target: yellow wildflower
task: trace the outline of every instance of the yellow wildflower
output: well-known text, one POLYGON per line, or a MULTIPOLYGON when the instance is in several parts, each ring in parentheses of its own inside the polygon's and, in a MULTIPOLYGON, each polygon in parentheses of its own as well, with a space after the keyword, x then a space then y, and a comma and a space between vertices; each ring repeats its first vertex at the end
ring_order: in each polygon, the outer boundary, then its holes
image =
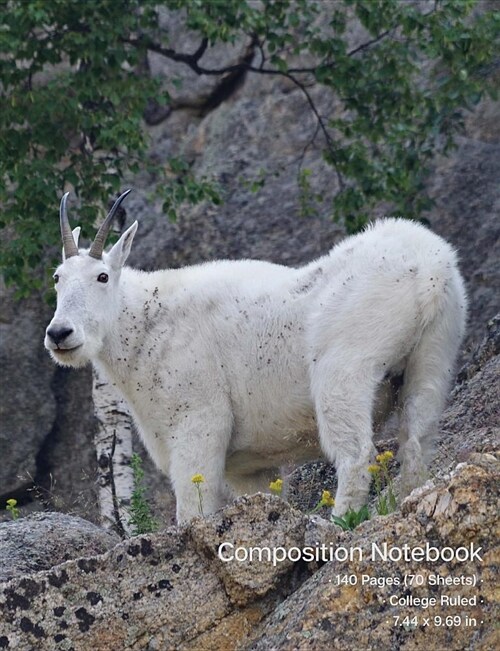
MULTIPOLYGON (((381 469, 379 465, 375 464, 368 466, 368 472, 373 475, 379 473, 381 469)), ((377 459, 378 461, 378 456, 377 459)))
POLYGON ((332 496, 331 493, 327 490, 323 490, 322 495, 320 502, 321 506, 333 507, 335 505, 335 501, 332 496))
POLYGON ((384 451, 384 452, 378 455, 377 454, 376 460, 380 463, 388 462, 388 461, 392 460, 394 455, 391 451, 384 451))
POLYGON ((274 481, 270 482, 269 487, 272 492, 278 495, 280 495, 282 491, 283 485, 283 480, 279 478, 274 481))
POLYGON ((7 500, 6 503, 8 506, 8 507, 12 508, 17 506, 17 500, 13 498, 11 498, 7 500))
POLYGON ((192 483, 197 484, 203 483, 205 480, 204 476, 202 474, 198 473, 194 475, 193 475, 191 479, 192 483))

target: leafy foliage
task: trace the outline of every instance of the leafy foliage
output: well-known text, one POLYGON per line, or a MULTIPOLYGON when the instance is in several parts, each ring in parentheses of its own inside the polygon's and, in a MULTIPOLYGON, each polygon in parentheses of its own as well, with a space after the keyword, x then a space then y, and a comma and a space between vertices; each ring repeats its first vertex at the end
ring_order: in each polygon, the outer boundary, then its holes
POLYGON ((158 528, 158 524, 152 515, 151 510, 145 496, 146 490, 143 483, 144 477, 144 471, 142 467, 142 460, 139 455, 133 454, 130 462, 133 473, 133 491, 131 496, 129 525, 133 527, 132 535, 138 535, 155 532, 158 528))
POLYGON ((350 508, 342 517, 336 516, 332 516, 331 521, 345 531, 353 530, 363 522, 370 519, 370 514, 367 504, 357 511, 350 508))
MULTIPOLYGON (((177 160, 154 164, 146 157, 148 141, 141 119, 149 99, 168 104, 169 94, 144 69, 148 51, 154 51, 200 74, 217 76, 241 70, 257 74, 286 76, 304 95, 305 105, 317 119, 317 138, 323 138, 324 155, 334 172, 332 181, 338 188, 331 211, 352 233, 365 224, 374 206, 383 200, 405 217, 419 218, 430 202, 423 191, 429 160, 437 150, 449 150, 465 109, 472 109, 489 89, 486 72, 498 48, 500 11, 474 13, 475 0, 436 0, 424 13, 417 3, 394 0, 342 0, 325 10, 325 3, 312 0, 264 0, 262 6, 249 0, 41 0, 9 0, 3 4, 0 31, 0 226, 6 230, 0 245, 0 264, 7 282, 17 284, 21 295, 45 285, 38 266, 48 245, 57 243, 57 196, 70 184, 82 201, 79 219, 84 226, 92 226, 97 211, 118 189, 124 175, 146 169, 154 173, 165 200, 165 212, 173 219, 181 202, 221 201, 216 187, 206 179, 195 180, 187 163, 177 160), (168 34, 160 29, 158 13, 160 7, 184 11, 186 25, 200 36, 200 47, 193 53, 177 52, 169 47, 168 34), (257 56, 252 64, 247 61, 220 69, 203 66, 203 56, 208 46, 221 42, 234 43, 249 39, 257 56), (313 82, 330 89, 335 100, 328 114, 317 106, 309 88, 313 82), (362 43, 352 43, 348 25, 357 20, 366 35, 362 43)), ((300 209, 309 215, 317 197, 304 196, 300 209)), ((303 193, 310 190, 307 170, 298 174, 303 193)))
POLYGON ((158 20, 156 3, 149 0, 91 0, 84 2, 69 0, 9 0, 3 11, 0 33, 0 77, 2 81, 0 100, 0 226, 8 230, 0 246, 0 265, 7 283, 16 282, 21 296, 44 286, 45 281, 38 267, 47 244, 59 244, 57 216, 58 198, 69 183, 82 201, 79 217, 82 226, 92 227, 99 207, 106 206, 110 197, 117 192, 124 174, 147 168, 156 175, 164 190, 165 210, 174 216, 173 208, 184 200, 198 201, 205 197, 218 199, 212 186, 195 182, 187 168, 172 179, 171 168, 153 164, 145 158, 148 142, 141 120, 149 98, 154 97, 158 103, 168 103, 169 95, 160 89, 158 81, 140 72, 147 53, 144 45, 126 43, 126 36, 143 31, 156 32, 158 20))

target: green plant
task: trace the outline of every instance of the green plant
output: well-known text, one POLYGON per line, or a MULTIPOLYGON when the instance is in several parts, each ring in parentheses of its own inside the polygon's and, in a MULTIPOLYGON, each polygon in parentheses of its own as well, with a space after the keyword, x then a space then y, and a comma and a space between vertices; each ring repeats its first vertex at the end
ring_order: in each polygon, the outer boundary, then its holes
POLYGON ((151 510, 145 496, 146 489, 143 483, 144 477, 144 471, 142 467, 142 461, 140 456, 134 453, 131 458, 130 462, 133 473, 133 490, 130 503, 130 515, 129 524, 132 528, 132 534, 137 535, 155 532, 158 528, 158 524, 151 512, 151 510))
POLYGON ((367 504, 357 511, 350 508, 342 517, 336 516, 332 516, 332 522, 346 531, 355 529, 360 524, 365 521, 370 519, 370 515, 367 504))
POLYGON ((164 201, 164 211, 172 219, 182 202, 220 201, 216 188, 208 179, 196 179, 188 165, 177 161, 152 161, 147 156, 149 141, 142 120, 149 101, 165 106, 169 101, 169 91, 161 87, 159 81, 143 71, 149 47, 135 35, 158 33, 158 4, 152 0, 90 0, 83 2, 64 0, 10 0, 2 5, 0 40, 0 227, 6 230, 0 241, 0 267, 7 283, 16 285, 18 298, 52 285, 48 274, 40 274, 40 263, 44 262, 47 269, 57 260, 46 260, 47 245, 59 245, 58 219, 44 217, 57 214, 59 200, 64 190, 72 187, 83 203, 77 216, 85 234, 90 236, 99 209, 103 212, 109 200, 120 188, 124 174, 147 171, 157 182, 156 189, 164 201))
POLYGON ((377 464, 369 465, 368 470, 374 478, 375 489, 377 494, 376 510, 379 515, 387 515, 395 511, 397 507, 397 503, 392 478, 389 470, 389 466, 394 454, 390 451, 386 451, 376 456, 377 464))
POLYGON ((204 517, 203 508, 203 497, 202 492, 201 485, 205 480, 204 476, 200 473, 196 473, 191 479, 192 482, 195 486, 197 491, 198 501, 198 507, 200 515, 204 517))
POLYGON ((17 500, 13 498, 11 498, 6 501, 6 509, 10 514, 13 520, 15 520, 19 518, 20 514, 19 510, 17 506, 17 500))
POLYGON ((318 193, 314 193, 311 186, 311 181, 312 171, 306 168, 300 170, 297 177, 297 182, 299 190, 298 200, 299 204, 299 215, 304 218, 318 215, 318 206, 322 201, 322 195, 318 193))

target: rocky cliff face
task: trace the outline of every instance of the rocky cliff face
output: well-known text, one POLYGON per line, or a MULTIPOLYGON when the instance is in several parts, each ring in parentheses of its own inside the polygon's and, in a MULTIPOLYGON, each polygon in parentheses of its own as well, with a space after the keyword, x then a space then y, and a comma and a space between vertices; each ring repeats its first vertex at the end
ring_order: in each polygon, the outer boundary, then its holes
MULTIPOLYGON (((146 269, 187 264, 220 257, 255 257, 287 264, 301 264, 327 251, 342 235, 342 229, 328 219, 328 200, 334 190, 331 172, 324 164, 319 146, 308 146, 316 125, 301 93, 286 81, 249 75, 227 80, 191 78, 184 67, 176 67, 175 74, 184 80, 169 110, 158 115, 152 107, 148 117, 152 157, 159 161, 180 153, 186 156, 197 173, 213 175, 223 187, 224 205, 216 208, 205 205, 186 209, 177 224, 168 223, 162 214, 160 202, 150 199, 151 179, 143 174, 130 181, 136 190, 128 202, 127 224, 136 217, 141 224, 130 263, 146 269), (325 197, 325 203, 316 205, 318 215, 301 218, 296 178, 300 162, 312 171, 313 191, 325 197), (242 179, 259 179, 263 168, 269 175, 261 191, 254 195, 242 179)), ((0 398, 0 503, 10 496, 29 504, 34 480, 40 494, 58 508, 93 518, 95 466, 93 443, 94 424, 89 370, 69 371, 54 368, 43 349, 43 333, 51 312, 41 297, 15 303, 10 292, 1 287, 2 301, 0 359, 4 373, 0 398)), ((467 119, 466 130, 450 158, 436 161, 430 187, 437 203, 429 218, 432 227, 458 247, 471 300, 469 334, 463 357, 482 338, 484 323, 495 313, 499 285, 498 236, 500 134, 498 128, 498 105, 486 101, 467 119)), ((164 499, 167 482, 149 464, 147 471, 155 490, 151 494, 158 512, 168 519, 169 501, 164 499)), ((249 57, 247 43, 235 48, 215 48, 206 53, 217 66, 249 57)), ((172 66, 153 57, 149 63, 152 74, 168 77, 172 66)), ((309 89, 320 102, 328 101, 317 87, 309 89)), ((174 29, 183 45, 189 46, 189 36, 174 29)), ((176 19, 165 14, 165 22, 176 19)))
POLYGON ((494 651, 500 642, 495 622, 498 611, 497 573, 500 532, 498 512, 500 465, 498 420, 495 408, 500 398, 500 317, 489 322, 488 334, 465 369, 441 424, 446 455, 436 461, 435 477, 405 499, 400 510, 387 517, 376 517, 347 533, 325 520, 299 512, 277 497, 262 494, 241 498, 212 517, 195 519, 190 525, 120 542, 81 519, 56 514, 34 515, 24 520, 0 524, 0 596, 0 647, 17 651, 67 649, 104 651, 150 649, 193 651, 336 650, 411 651, 494 651), (296 549, 310 549, 309 555, 299 559, 296 549), (254 547, 254 560, 243 560, 254 547))

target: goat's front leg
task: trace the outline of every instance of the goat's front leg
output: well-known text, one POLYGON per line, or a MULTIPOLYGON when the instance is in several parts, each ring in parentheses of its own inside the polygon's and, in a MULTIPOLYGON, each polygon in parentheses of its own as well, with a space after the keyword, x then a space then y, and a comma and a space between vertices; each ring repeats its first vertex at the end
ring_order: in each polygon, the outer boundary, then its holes
POLYGON ((341 371, 328 360, 319 360, 312 374, 312 385, 321 446, 327 459, 336 465, 338 484, 333 512, 337 515, 343 515, 349 509, 359 510, 368 500, 370 481, 368 467, 375 457, 376 450, 372 442, 372 407, 377 383, 375 377, 366 368, 350 369, 349 372, 341 371))
POLYGON ((170 463, 170 476, 176 498, 177 523, 187 522, 195 516, 213 513, 224 506, 228 502, 230 495, 224 476, 226 453, 232 429, 232 417, 230 412, 222 408, 218 410, 216 404, 190 413, 183 423, 175 428, 172 437, 170 463), (193 481, 194 476, 199 474, 199 482, 193 481))

